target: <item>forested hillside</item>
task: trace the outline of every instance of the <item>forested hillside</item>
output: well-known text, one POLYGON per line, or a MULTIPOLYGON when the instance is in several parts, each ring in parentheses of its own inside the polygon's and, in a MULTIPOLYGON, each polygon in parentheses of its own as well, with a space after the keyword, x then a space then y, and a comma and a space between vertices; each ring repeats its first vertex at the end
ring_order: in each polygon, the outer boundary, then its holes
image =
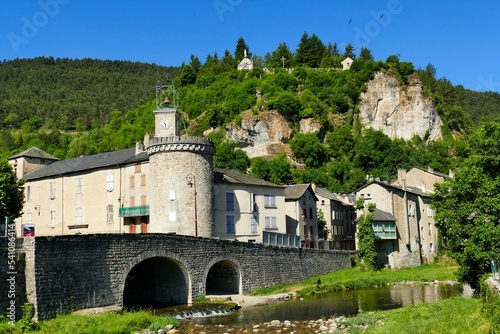
POLYGON ((351 44, 341 53, 335 44, 325 44, 315 35, 310 36, 305 33, 294 53, 283 43, 263 57, 252 54, 242 37, 237 41, 235 53, 226 50, 222 58, 215 54, 207 56, 203 63, 194 55, 180 68, 170 68, 149 64, 85 59, 80 60, 41 58, 0 62, 0 155, 7 157, 34 145, 62 159, 131 147, 143 138, 145 132, 154 129, 155 85, 167 83, 167 74, 178 89, 183 131, 193 135, 202 135, 208 129, 217 147, 215 162, 217 167, 233 168, 277 183, 294 182, 314 182, 336 192, 354 190, 365 182, 367 175, 384 179, 394 178, 398 168, 427 167, 446 173, 468 155, 468 136, 480 122, 500 115, 500 95, 496 93, 479 93, 455 86, 445 79, 436 79, 436 69, 430 64, 424 69, 415 69, 412 63, 403 61, 396 55, 376 61, 368 49, 362 48, 357 54, 351 44), (407 85, 409 76, 419 76, 424 88, 424 95, 432 99, 443 122, 442 139, 435 141, 415 137, 410 140, 391 139, 381 132, 365 128, 358 120, 358 107, 360 96, 376 72, 383 72, 396 78, 401 86, 407 85), (255 157, 251 159, 238 148, 239 144, 226 139, 226 125, 231 122, 240 123, 244 112, 256 114, 274 110, 284 117, 293 130, 288 155, 283 152, 271 157, 255 157), (319 132, 299 133, 299 121, 313 117, 322 124, 319 132), (248 71, 236 71, 237 62, 243 58, 244 49, 255 63, 255 69, 248 71), (340 63, 347 56, 355 59, 350 69, 342 72, 340 63))

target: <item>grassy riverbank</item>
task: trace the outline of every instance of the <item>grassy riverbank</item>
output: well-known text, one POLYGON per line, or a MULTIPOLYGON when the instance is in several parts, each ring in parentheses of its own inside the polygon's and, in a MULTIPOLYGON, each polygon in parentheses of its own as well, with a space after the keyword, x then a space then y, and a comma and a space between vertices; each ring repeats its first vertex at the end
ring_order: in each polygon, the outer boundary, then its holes
POLYGON ((269 287, 261 288, 253 292, 254 295, 263 295, 289 292, 293 291, 301 295, 305 295, 317 292, 328 292, 360 288, 371 286, 382 286, 398 282, 426 282, 456 280, 455 274, 458 268, 455 266, 445 266, 435 263, 424 265, 414 268, 403 269, 394 271, 394 270, 383 269, 379 271, 367 271, 357 267, 333 272, 323 275, 302 281, 298 283, 285 285, 278 285, 269 287))
POLYGON ((135 312, 126 312, 108 313, 96 315, 78 315, 74 314, 57 316, 57 318, 45 321, 40 321, 38 324, 26 319, 21 319, 13 326, 5 322, 0 322, 0 334, 36 333, 39 334, 66 334, 70 333, 75 334, 126 334, 135 333, 145 329, 153 331, 163 328, 164 330, 167 325, 178 326, 178 322, 174 317, 154 315, 145 311, 139 311, 135 312))
POLYGON ((471 298, 457 297, 431 303, 422 303, 398 309, 382 311, 363 313, 356 316, 347 318, 339 323, 349 327, 348 333, 362 333, 366 334, 375 333, 381 334, 388 333, 422 334, 427 333, 467 333, 485 334, 489 333, 492 326, 491 322, 482 311, 482 301, 478 298, 471 298))

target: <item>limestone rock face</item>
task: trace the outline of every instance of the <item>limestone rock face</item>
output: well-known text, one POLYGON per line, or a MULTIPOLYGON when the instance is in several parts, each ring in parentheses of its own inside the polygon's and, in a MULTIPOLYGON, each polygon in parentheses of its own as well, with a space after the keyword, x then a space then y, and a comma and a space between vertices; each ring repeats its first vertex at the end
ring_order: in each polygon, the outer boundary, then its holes
POLYGON ((392 139, 396 138, 411 139, 415 134, 423 139, 428 132, 428 139, 433 140, 441 138, 441 120, 435 109, 433 102, 429 99, 423 97, 422 92, 423 88, 418 75, 413 75, 409 77, 409 83, 406 88, 402 88, 394 77, 378 72, 373 79, 367 85, 367 91, 361 94, 361 102, 359 108, 361 120, 365 127, 370 127, 377 130, 381 130, 392 139))
POLYGON ((287 144, 292 134, 292 130, 283 116, 274 111, 265 111, 255 115, 250 112, 245 113, 242 118, 241 126, 231 123, 226 125, 227 139, 233 142, 237 142, 239 145, 247 154, 251 158, 259 156, 273 156, 281 151, 289 152, 289 148, 287 144))
POLYGON ((319 132, 321 129, 321 121, 317 119, 309 118, 305 119, 301 119, 300 122, 300 132, 303 133, 319 132))

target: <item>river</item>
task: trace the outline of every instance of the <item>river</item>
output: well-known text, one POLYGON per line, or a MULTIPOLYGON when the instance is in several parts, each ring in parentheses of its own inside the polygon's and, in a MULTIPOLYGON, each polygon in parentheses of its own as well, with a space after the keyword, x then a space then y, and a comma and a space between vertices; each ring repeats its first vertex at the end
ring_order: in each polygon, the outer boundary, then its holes
POLYGON ((458 296, 470 297, 473 293, 469 287, 458 284, 417 284, 415 285, 397 285, 385 287, 368 288, 346 291, 341 291, 298 299, 293 299, 283 302, 273 303, 263 306, 242 308, 231 314, 216 316, 196 318, 183 321, 183 328, 203 327, 207 329, 213 326, 226 326, 236 328, 246 327, 273 321, 274 320, 295 322, 335 316, 346 316, 355 315, 361 312, 392 309, 407 306, 421 302, 432 302, 458 296))

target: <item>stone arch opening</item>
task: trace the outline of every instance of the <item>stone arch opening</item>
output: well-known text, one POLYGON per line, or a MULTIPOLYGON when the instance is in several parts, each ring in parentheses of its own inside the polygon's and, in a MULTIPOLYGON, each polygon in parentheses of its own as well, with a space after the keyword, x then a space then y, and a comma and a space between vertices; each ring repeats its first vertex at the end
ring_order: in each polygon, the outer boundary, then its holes
POLYGON ((237 267, 230 261, 226 260, 221 261, 217 262, 212 266, 208 272, 206 280, 206 295, 212 295, 239 294, 240 286, 240 275, 237 267))
POLYGON ((123 306, 129 308, 145 307, 150 308, 160 308, 175 305, 184 304, 188 304, 189 285, 186 271, 182 264, 170 258, 157 256, 142 261, 137 264, 131 269, 126 278, 123 294, 123 306))

